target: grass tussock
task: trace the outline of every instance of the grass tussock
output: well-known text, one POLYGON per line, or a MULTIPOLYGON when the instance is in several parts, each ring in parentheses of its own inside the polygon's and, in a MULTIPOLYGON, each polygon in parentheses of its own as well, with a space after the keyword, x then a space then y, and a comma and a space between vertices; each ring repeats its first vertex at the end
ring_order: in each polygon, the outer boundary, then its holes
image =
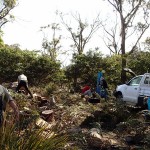
POLYGON ((0 140, 0 150, 55 150, 63 150, 67 142, 68 138, 68 136, 66 135, 52 135, 50 131, 45 133, 44 131, 44 127, 43 129, 26 128, 28 129, 22 130, 18 130, 19 128, 15 126, 8 125, 2 128, 1 127, 0 140))

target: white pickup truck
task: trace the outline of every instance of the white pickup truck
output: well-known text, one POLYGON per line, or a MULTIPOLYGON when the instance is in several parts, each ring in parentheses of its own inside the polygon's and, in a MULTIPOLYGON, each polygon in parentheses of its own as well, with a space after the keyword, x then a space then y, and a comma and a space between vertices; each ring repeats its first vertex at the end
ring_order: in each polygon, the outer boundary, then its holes
POLYGON ((146 102, 144 100, 145 97, 150 97, 150 73, 146 73, 143 75, 139 75, 134 77, 126 84, 118 85, 115 91, 114 92, 114 96, 118 99, 135 106, 146 106, 146 102))

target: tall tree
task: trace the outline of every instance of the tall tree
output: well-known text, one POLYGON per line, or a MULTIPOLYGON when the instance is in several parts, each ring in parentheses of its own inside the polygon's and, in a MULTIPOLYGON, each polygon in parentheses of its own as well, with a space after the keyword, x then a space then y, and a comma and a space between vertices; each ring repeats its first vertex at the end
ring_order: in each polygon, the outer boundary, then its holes
POLYGON ((8 19, 13 19, 14 18, 10 13, 10 11, 14 8, 16 4, 16 0, 1 0, 0 5, 0 30, 2 26, 10 20, 8 19))
MULTIPOLYGON (((57 36, 56 33, 56 32, 60 30, 59 24, 55 23, 51 23, 53 24, 47 26, 41 27, 41 31, 45 32, 44 31, 44 29, 48 29, 51 28, 52 32, 52 37, 50 40, 44 33, 44 36, 42 46, 43 47, 45 52, 44 53, 48 54, 53 61, 56 61, 58 54, 59 50, 61 47, 60 43, 61 37, 61 35, 57 36)), ((49 30, 48 31, 49 33, 49 30)))
POLYGON ((147 0, 105 0, 112 6, 114 10, 112 10, 116 13, 116 17, 120 19, 120 21, 115 24, 115 26, 114 30, 109 31, 105 28, 104 28, 107 33, 109 36, 109 42, 111 42, 112 43, 107 46, 112 52, 116 53, 121 54, 122 58, 122 63, 121 80, 124 84, 126 80, 126 73, 124 69, 126 66, 126 60, 127 56, 134 52, 137 46, 137 45, 145 32, 149 27, 149 21, 148 23, 149 13, 150 9, 149 11, 150 2, 147 0), (132 47, 130 44, 130 49, 126 50, 127 46, 127 39, 131 40, 130 36, 134 36, 134 37, 131 38, 135 41, 132 40, 132 47), (118 38, 116 38, 116 34, 118 33, 118 38), (115 32, 117 28, 119 32, 115 32), (120 38, 120 42, 119 40, 120 38))
MULTIPOLYGON (((74 15, 73 13, 72 16, 75 20, 78 25, 76 30, 76 27, 73 27, 63 19, 66 17, 61 13, 60 12, 60 17, 67 30, 68 30, 71 35, 71 38, 73 42, 73 45, 71 45, 76 51, 77 49, 77 54, 81 55, 84 51, 85 47, 92 37, 95 32, 101 27, 101 22, 99 18, 100 17, 99 13, 97 16, 93 21, 93 23, 89 25, 87 21, 85 20, 84 22, 81 18, 80 14, 78 14, 78 13, 74 15)), ((75 51, 74 53, 76 53, 75 51)))

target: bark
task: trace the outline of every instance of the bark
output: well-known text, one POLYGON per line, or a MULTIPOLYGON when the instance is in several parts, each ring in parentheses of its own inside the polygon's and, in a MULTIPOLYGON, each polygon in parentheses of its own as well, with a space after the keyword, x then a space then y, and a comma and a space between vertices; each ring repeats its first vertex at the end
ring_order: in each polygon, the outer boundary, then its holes
POLYGON ((46 110, 42 112, 42 117, 43 117, 45 121, 50 122, 54 121, 54 114, 53 110, 46 110))
POLYGON ((126 68, 126 60, 125 53, 126 55, 125 48, 125 39, 126 35, 125 30, 125 22, 123 17, 121 14, 121 34, 122 38, 121 45, 121 51, 122 55, 121 53, 122 58, 121 56, 122 60, 122 65, 121 78, 121 82, 124 83, 125 83, 126 79, 126 71, 125 73, 124 68, 126 68))

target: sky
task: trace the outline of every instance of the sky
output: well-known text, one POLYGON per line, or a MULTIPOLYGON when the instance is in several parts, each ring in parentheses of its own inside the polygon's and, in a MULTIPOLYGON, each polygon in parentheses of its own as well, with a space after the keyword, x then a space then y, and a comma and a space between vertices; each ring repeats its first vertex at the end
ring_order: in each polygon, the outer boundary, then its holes
MULTIPOLYGON (((18 0, 18 2, 17 6, 13 9, 11 13, 15 16, 15 21, 5 24, 2 29, 4 32, 3 39, 5 43, 10 45, 13 44, 19 44, 21 49, 38 50, 42 49, 41 48, 43 36, 42 32, 40 32, 40 28, 41 26, 45 26, 51 23, 57 22, 58 20, 58 15, 57 17, 55 13, 57 9, 58 10, 63 13, 70 13, 70 12, 74 13, 78 12, 81 16, 82 17, 89 20, 90 21, 97 16, 97 14, 101 12, 101 10, 105 11, 106 7, 102 1, 100 0, 18 0)), ((92 41, 92 39, 90 40, 91 42, 89 45, 88 49, 98 47, 101 45, 98 39, 98 35, 97 34, 97 38, 92 41)), ((105 51, 102 53, 109 53, 109 49, 107 52, 105 51)))
MULTIPOLYGON (((59 22, 58 16, 55 15, 56 10, 63 13, 63 14, 72 13, 76 13, 76 12, 80 14, 81 18, 86 19, 87 19, 90 24, 95 17, 96 19, 97 14, 100 13, 101 19, 104 18, 109 18, 111 25, 110 10, 110 4, 107 2, 103 0, 18 0, 18 2, 17 6, 13 9, 11 13, 15 16, 15 21, 5 24, 2 29, 4 32, 3 39, 5 44, 19 44, 21 49, 36 50, 40 50, 42 47, 42 42, 43 36, 44 36, 42 32, 40 32, 40 27, 56 22, 59 22)), ((101 38, 100 32, 96 32, 93 36, 93 37, 88 44, 86 48, 87 49, 98 47, 99 47, 103 54, 108 54, 110 53, 109 49, 106 48, 101 38)), ((66 38, 66 40, 63 45, 64 50, 65 49, 69 49, 70 44, 68 44, 69 38, 68 39, 66 38)), ((64 38, 65 37, 69 37, 69 32, 67 35, 67 31, 63 31, 65 32, 62 32, 64 38)), ((68 56, 66 56, 63 61, 65 61, 66 60, 68 56)))
MULTIPOLYGON (((74 13, 78 13, 84 18, 89 20, 87 21, 92 21, 91 19, 95 18, 99 12, 103 9, 103 12, 106 8, 101 1, 102 0, 18 0, 18 4, 17 5, 11 12, 15 17, 15 21, 5 24, 2 29, 4 32, 3 39, 5 44, 19 44, 21 49, 36 50, 40 50, 41 48, 43 36, 42 32, 40 32, 40 28, 41 26, 45 26, 47 25, 58 21, 58 16, 56 16, 55 12, 57 10, 65 14, 70 12, 74 13)), ((99 40, 95 39, 97 40, 90 40, 91 42, 89 46, 87 47, 88 49, 92 48, 99 47, 100 43, 99 40)), ((106 51, 102 53, 107 53, 106 51)), ((66 42, 67 44, 67 39, 66 42)))

